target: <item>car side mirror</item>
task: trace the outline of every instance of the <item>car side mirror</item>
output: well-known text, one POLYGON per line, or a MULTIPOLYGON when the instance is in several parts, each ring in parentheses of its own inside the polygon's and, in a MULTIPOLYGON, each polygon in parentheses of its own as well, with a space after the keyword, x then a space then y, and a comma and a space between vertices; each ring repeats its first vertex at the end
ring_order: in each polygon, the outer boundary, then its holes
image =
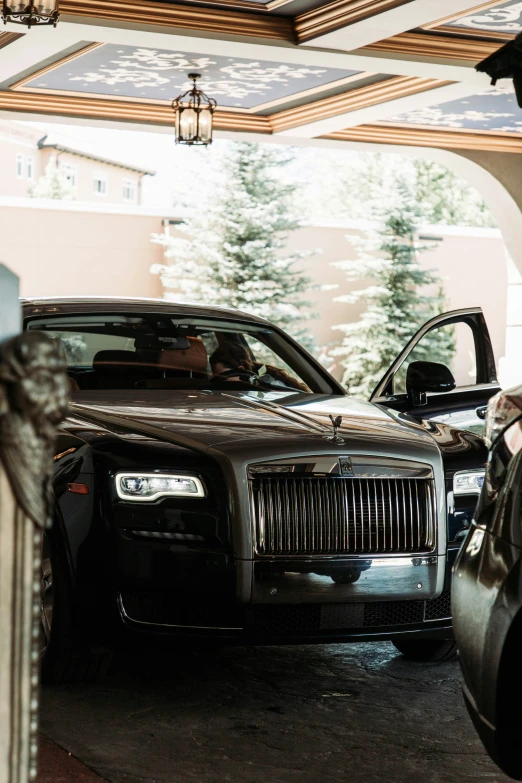
POLYGON ((455 380, 451 372, 445 365, 438 363, 426 361, 414 361, 408 366, 406 380, 406 387, 409 398, 414 406, 418 406, 427 405, 426 392, 432 392, 438 393, 452 391, 456 386, 455 380))

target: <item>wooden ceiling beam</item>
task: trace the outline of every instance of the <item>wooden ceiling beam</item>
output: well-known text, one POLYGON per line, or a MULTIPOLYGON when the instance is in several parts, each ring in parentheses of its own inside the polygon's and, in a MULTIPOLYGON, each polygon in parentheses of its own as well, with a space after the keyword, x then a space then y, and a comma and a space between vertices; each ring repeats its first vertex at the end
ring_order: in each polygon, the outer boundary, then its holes
POLYGON ((407 127, 383 124, 375 125, 362 125, 322 136, 319 138, 341 141, 349 141, 407 146, 429 147, 445 149, 462 149, 517 153, 522 153, 522 138, 518 137, 491 133, 479 133, 462 130, 444 130, 407 127))
MULTIPOLYGON (((168 126, 174 126, 174 116, 171 106, 118 100, 73 96, 62 96, 5 91, 0 91, 0 111, 7 111, 82 118, 168 126)), ((214 113, 214 128, 220 130, 271 134, 269 119, 263 116, 220 110, 214 113)))
POLYGON ((3 32, 3 30, 0 34, 0 49, 4 47, 9 45, 20 38, 22 34, 20 34, 9 32, 3 32))
POLYGON ((410 0, 335 0, 327 5, 309 11, 297 16, 294 20, 294 27, 298 41, 302 43, 312 39, 379 14, 410 2, 410 0))
POLYGON ((194 30, 198 32, 277 40, 295 43, 295 35, 292 20, 268 14, 242 12, 230 10, 177 5, 168 3, 146 2, 139 0, 61 0, 60 9, 62 17, 88 18, 119 23, 194 30))
POLYGON ((350 90, 343 94, 318 100, 311 103, 286 110, 270 116, 270 123, 274 132, 279 132, 295 127, 385 102, 450 84, 451 83, 433 79, 422 79, 414 77, 401 76, 391 78, 350 90))
MULTIPOLYGON (((0 111, 14 112, 22 114, 46 115, 167 127, 173 127, 173 114, 170 106, 106 99, 102 100, 90 98, 0 91, 0 111)), ((409 127, 382 123, 356 126, 320 136, 319 138, 340 141, 427 147, 447 149, 465 149, 501 152, 522 153, 522 138, 516 134, 497 134, 493 132, 478 133, 462 129, 445 130, 441 129, 409 127)), ((273 130, 271 117, 217 110, 214 116, 216 130, 222 131, 271 135, 273 130)))
POLYGON ((371 51, 402 55, 408 57, 436 58, 438 59, 466 61, 474 64, 487 57, 499 48, 503 43, 496 41, 489 41, 446 35, 440 35, 433 32, 418 33, 414 32, 406 32, 365 46, 359 52, 371 51))

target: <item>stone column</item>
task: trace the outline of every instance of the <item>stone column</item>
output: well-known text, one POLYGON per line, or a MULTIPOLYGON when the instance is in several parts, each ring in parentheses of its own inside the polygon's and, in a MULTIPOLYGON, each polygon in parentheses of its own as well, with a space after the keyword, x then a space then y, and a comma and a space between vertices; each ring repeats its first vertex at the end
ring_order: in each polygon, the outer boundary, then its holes
POLYGON ((40 333, 20 334, 21 326, 17 278, 0 264, 0 635, 0 783, 24 783, 36 777, 41 607, 41 556, 43 531, 50 521, 53 444, 56 425, 65 415, 67 407, 67 383, 63 353, 55 341, 40 333))

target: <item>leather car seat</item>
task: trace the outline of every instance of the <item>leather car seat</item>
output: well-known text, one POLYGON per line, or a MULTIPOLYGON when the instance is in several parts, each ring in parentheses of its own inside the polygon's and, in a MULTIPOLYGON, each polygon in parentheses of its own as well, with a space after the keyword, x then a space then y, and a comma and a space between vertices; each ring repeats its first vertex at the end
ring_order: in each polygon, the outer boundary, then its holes
POLYGON ((145 362, 139 362, 136 352, 123 350, 99 350, 93 358, 93 373, 88 382, 90 388, 99 389, 132 389, 137 381, 150 376, 154 369, 145 362))

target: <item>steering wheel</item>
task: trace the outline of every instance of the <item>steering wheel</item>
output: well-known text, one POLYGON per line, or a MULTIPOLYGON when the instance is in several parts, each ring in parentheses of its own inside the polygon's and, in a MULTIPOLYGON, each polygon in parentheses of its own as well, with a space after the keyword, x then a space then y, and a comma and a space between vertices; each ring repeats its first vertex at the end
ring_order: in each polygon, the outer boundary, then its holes
POLYGON ((258 376, 252 372, 239 367, 238 369, 233 369, 227 370, 212 378, 212 382, 225 382, 229 379, 233 378, 256 386, 258 380, 258 376))

